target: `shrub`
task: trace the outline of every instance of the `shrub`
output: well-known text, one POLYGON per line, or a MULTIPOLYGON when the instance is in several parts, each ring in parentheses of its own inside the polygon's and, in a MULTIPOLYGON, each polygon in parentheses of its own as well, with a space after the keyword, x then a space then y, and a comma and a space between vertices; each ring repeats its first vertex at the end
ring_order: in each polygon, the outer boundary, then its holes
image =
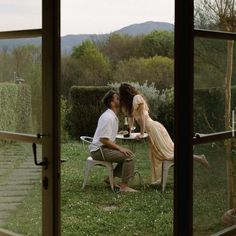
POLYGON ((16 130, 17 132, 21 132, 30 133, 32 130, 32 114, 31 97, 31 93, 30 86, 25 84, 19 84, 18 87, 17 99, 16 108, 17 119, 16 130))
POLYGON ((0 108, 1 112, 0 117, 0 128, 1 130, 12 131, 16 131, 17 124, 16 115, 17 94, 18 89, 17 84, 9 83, 0 83, 0 108))
MULTIPOLYGON (((105 87, 72 87, 71 94, 70 108, 66 116, 65 122, 67 130, 72 137, 77 138, 81 135, 93 135, 96 128, 98 118, 104 110, 104 106, 101 102, 101 99, 108 89, 111 88, 118 90, 120 83, 112 83, 105 87)), ((194 132, 204 133, 217 132, 225 130, 224 125, 224 92, 223 88, 213 88, 209 89, 198 89, 194 91, 194 132)), ((146 97, 150 110, 150 115, 152 119, 158 121, 164 125, 173 139, 174 125, 174 88, 162 90, 161 91, 156 89, 153 83, 149 85, 146 83, 142 84, 131 82, 127 82, 132 85, 146 97)), ((232 87, 232 97, 236 98, 236 87, 232 87)), ((122 130, 123 121, 123 117, 121 113, 119 116, 120 120, 120 127, 122 130)), ((232 109, 236 109, 236 100, 232 98, 232 109)))
POLYGON ((114 72, 113 81, 121 82, 122 81, 138 82, 142 84, 146 82, 149 84, 153 83, 158 90, 172 87, 174 82, 173 78, 173 60, 167 57, 159 56, 155 56, 150 58, 130 58, 129 60, 121 61, 118 63, 116 71, 114 72))
POLYGON ((69 135, 66 129, 65 130, 65 126, 66 114, 67 114, 69 109, 68 102, 64 97, 61 97, 61 142, 65 142, 69 140, 69 135))
POLYGON ((6 83, 0 83, 0 110, 2 111, 0 115, 0 129, 2 130, 16 132, 23 132, 27 133, 31 132, 32 128, 32 116, 31 95, 31 91, 29 85, 24 84, 6 83))
POLYGON ((105 109, 105 108, 101 101, 105 93, 109 90, 109 86, 94 87, 96 86, 73 86, 70 91, 69 109, 65 117, 65 128, 68 132, 71 137, 78 139, 82 135, 86 135, 93 136, 96 128, 98 119, 101 114, 105 109))

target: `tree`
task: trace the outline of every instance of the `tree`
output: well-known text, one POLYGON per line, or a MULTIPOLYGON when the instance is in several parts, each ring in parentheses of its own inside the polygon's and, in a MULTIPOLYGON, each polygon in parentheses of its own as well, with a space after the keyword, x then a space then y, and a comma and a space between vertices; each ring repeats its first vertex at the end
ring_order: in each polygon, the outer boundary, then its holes
POLYGON ((84 41, 81 45, 73 48, 73 52, 72 53, 71 58, 75 60, 74 62, 72 59, 72 63, 76 62, 78 67, 77 71, 78 81, 77 85, 103 85, 108 84, 106 83, 110 81, 111 74, 110 65, 108 59, 99 51, 94 43, 90 41, 84 41))
POLYGON ((163 56, 173 58, 174 50, 174 33, 169 31, 161 31, 157 30, 159 31, 154 31, 144 37, 142 44, 142 50, 144 57, 152 57, 157 55, 159 56, 163 56))
POLYGON ((120 60, 127 60, 132 57, 137 57, 141 56, 141 47, 142 41, 144 36, 142 35, 135 36, 131 36, 124 34, 113 33, 109 35, 109 37, 104 42, 100 42, 98 45, 99 49, 108 57, 114 68, 120 60))
POLYGON ((150 58, 131 58, 126 61, 121 61, 118 63, 116 71, 114 73, 114 81, 120 82, 124 81, 144 83, 147 81, 149 85, 153 82, 158 90, 169 88, 173 86, 173 60, 167 57, 155 56, 150 58))

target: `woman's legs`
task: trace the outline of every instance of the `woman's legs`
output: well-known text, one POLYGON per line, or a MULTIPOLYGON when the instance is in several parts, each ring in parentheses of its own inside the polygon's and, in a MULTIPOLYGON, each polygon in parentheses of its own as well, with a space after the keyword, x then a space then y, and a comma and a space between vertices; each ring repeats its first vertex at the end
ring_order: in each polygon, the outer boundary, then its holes
POLYGON ((155 154, 150 144, 149 146, 149 157, 151 164, 150 162, 151 176, 151 184, 157 184, 161 183, 161 177, 162 165, 162 161, 161 161, 157 159, 155 154))

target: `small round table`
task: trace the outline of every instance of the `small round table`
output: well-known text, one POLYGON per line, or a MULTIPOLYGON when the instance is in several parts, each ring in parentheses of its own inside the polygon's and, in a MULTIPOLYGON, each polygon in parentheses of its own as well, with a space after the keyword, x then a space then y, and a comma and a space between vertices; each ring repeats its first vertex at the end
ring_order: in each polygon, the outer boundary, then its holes
POLYGON ((144 136, 140 139, 136 139, 136 136, 140 134, 139 132, 132 132, 129 137, 124 137, 124 135, 122 134, 117 134, 116 137, 117 139, 129 142, 129 144, 128 142, 130 148, 134 153, 135 151, 135 146, 137 142, 144 139, 148 137, 148 134, 146 133, 144 133, 144 136))

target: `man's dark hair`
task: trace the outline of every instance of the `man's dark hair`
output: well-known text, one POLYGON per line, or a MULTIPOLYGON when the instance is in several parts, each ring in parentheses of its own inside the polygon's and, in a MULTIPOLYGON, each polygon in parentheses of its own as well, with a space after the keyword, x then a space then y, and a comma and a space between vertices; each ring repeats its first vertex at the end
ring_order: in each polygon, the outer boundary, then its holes
POLYGON ((102 100, 104 104, 107 108, 110 108, 111 106, 111 102, 113 99, 114 94, 119 94, 114 90, 109 90, 104 96, 102 100))

